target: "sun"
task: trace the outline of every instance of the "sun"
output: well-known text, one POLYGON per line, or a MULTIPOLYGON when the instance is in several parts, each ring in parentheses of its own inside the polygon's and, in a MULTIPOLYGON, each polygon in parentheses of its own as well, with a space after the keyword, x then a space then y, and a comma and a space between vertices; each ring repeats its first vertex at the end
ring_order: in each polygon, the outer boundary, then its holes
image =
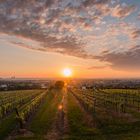
POLYGON ((66 77, 68 77, 72 76, 72 70, 69 68, 65 68, 63 71, 63 75, 66 77))

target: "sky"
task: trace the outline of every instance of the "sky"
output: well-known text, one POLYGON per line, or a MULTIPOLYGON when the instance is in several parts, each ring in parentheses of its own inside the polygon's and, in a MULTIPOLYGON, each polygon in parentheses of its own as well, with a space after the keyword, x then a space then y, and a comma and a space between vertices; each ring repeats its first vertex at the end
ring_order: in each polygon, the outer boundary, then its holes
POLYGON ((13 76, 17 77, 44 78, 49 78, 62 77, 62 70, 67 67, 71 68, 73 72, 73 77, 78 78, 140 78, 140 4, 140 0, 0 0, 0 77, 9 77, 13 76))

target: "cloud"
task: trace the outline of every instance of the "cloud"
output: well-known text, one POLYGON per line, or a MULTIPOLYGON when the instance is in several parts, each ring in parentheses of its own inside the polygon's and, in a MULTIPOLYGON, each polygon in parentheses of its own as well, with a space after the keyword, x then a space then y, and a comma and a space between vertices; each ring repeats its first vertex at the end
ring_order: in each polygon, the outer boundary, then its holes
POLYGON ((122 70, 133 71, 131 70, 139 71, 140 67, 140 45, 139 45, 132 47, 130 50, 123 53, 120 52, 120 53, 113 52, 105 54, 106 55, 100 56, 97 58, 101 60, 99 61, 104 61, 110 63, 110 65, 112 69, 122 70))
POLYGON ((87 7, 93 5, 103 5, 108 3, 112 1, 110 0, 85 0, 83 3, 83 5, 87 7))
POLYGON ((134 32, 133 30, 131 34, 132 38, 136 39, 134 38, 139 38, 140 36, 140 29, 134 29, 134 32))
POLYGON ((32 44, 28 42, 27 42, 25 38, 24 40, 21 38, 22 39, 18 38, 21 40, 16 41, 17 37, 16 37, 11 40, 9 40, 12 45, 13 43, 13 45, 25 48, 34 50, 38 51, 49 52, 54 52, 59 53, 63 55, 75 56, 76 57, 88 59, 93 59, 93 56, 88 54, 83 48, 83 46, 75 43, 74 38, 68 39, 66 42, 65 40, 60 42, 61 41, 59 41, 54 38, 48 38, 49 41, 48 44, 41 44, 35 45, 36 42, 32 42, 32 44), (26 41, 26 43, 24 42, 26 41))
POLYGON ((138 20, 140 20, 140 12, 137 17, 138 20))
MULTIPOLYGON (((82 58, 87 59, 96 59, 102 61, 103 63, 107 62, 111 63, 111 68, 125 68, 124 65, 128 65, 127 59, 130 60, 127 54, 131 55, 131 62, 133 67, 134 64, 139 67, 138 60, 135 59, 138 58, 139 49, 137 53, 135 49, 130 50, 130 46, 134 46, 138 44, 138 40, 140 35, 140 29, 135 26, 132 21, 128 22, 123 20, 128 16, 133 13, 137 8, 133 5, 121 4, 120 0, 115 1, 109 0, 39 0, 0 0, 0 32, 7 34, 12 37, 16 35, 17 41, 11 41, 12 44, 17 46, 24 47, 30 49, 47 52, 54 52, 59 53, 64 55, 68 55, 82 58), (39 45, 32 44, 25 41, 21 41, 20 38, 24 38, 36 41, 39 45), (121 22, 117 19, 121 18, 121 22), (137 55, 135 56, 131 54, 134 54, 133 53, 137 55), (115 58, 119 58, 116 61, 115 58), (120 64, 126 62, 126 64, 120 64)), ((96 66, 91 68, 97 68, 96 66)))
POLYGON ((88 68, 89 70, 98 69, 103 69, 108 67, 106 66, 93 66, 88 68))
POLYGON ((112 16, 114 17, 123 18, 130 15, 132 13, 136 10, 136 6, 132 5, 131 6, 125 5, 119 5, 121 4, 117 5, 113 10, 112 8, 112 16))

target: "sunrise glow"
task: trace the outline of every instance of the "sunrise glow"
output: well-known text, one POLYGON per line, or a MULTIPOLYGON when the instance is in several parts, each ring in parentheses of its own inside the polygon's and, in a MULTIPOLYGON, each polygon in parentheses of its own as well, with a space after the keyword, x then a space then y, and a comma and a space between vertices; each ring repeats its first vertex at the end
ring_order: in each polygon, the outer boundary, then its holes
POLYGON ((68 77, 72 76, 72 70, 69 68, 65 68, 63 71, 63 75, 66 77, 68 77))
POLYGON ((1 13, 0 18, 0 69, 0 78, 8 78, 12 77, 21 78, 60 78, 64 77, 85 78, 140 78, 140 25, 140 0, 60 0, 62 1, 44 0, 41 1, 33 0, 27 2, 15 0, 4 0, 0 2, 0 9, 1 13), (73 70, 64 70, 66 72, 62 72, 64 68, 68 68, 73 70))

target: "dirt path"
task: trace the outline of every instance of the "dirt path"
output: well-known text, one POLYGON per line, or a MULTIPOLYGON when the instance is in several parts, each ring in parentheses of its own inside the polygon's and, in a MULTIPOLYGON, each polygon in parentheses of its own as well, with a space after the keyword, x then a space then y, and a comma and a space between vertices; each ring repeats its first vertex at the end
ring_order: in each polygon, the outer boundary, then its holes
POLYGON ((44 138, 48 140, 59 140, 63 138, 63 136, 67 134, 68 130, 68 126, 67 113, 67 89, 64 89, 63 94, 62 100, 61 101, 58 107, 58 108, 55 119, 54 118, 54 123, 53 123, 51 128, 50 131, 49 130, 47 134, 44 138))

